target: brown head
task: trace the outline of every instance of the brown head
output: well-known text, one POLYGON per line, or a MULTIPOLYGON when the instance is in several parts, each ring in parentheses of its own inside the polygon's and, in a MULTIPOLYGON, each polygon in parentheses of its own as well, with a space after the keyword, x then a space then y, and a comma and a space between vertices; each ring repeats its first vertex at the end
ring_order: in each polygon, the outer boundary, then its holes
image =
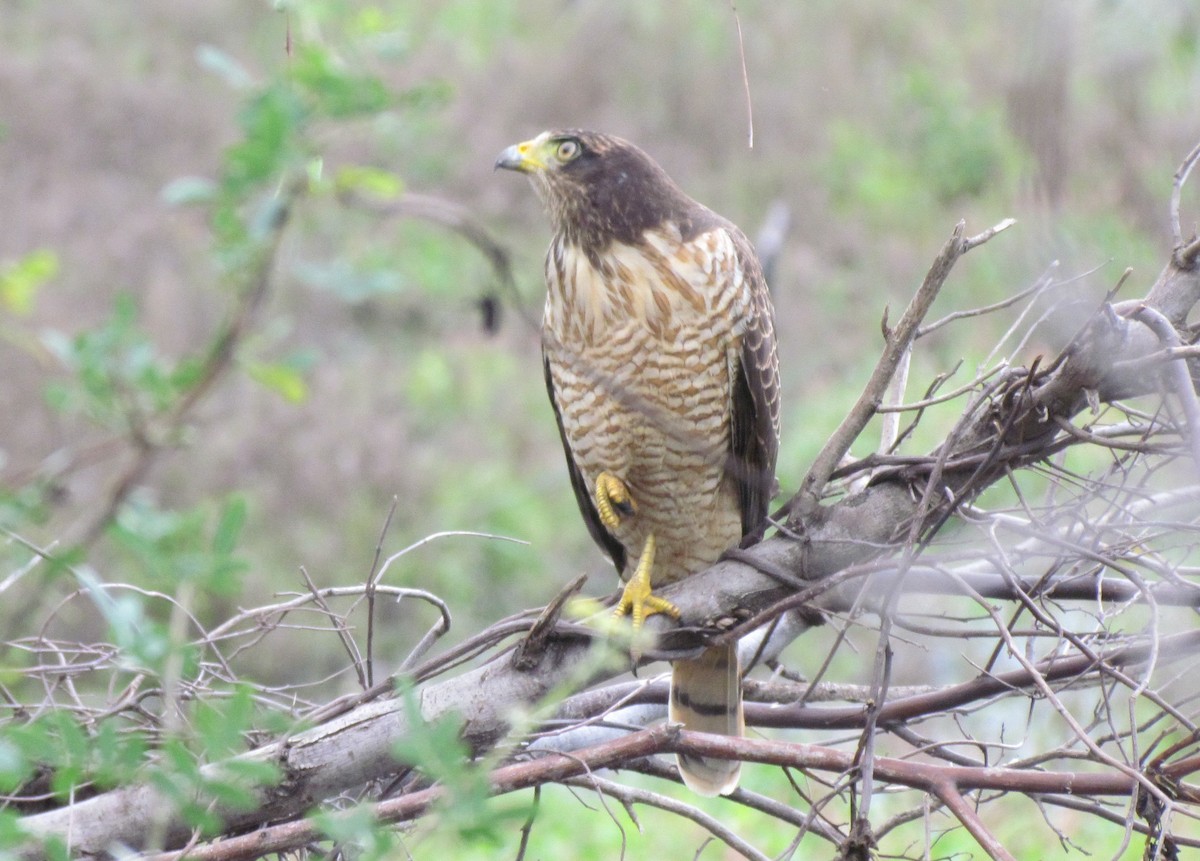
POLYGON ((685 239, 711 227, 721 219, 683 193, 670 178, 643 150, 617 137, 584 130, 547 131, 530 140, 508 147, 499 156, 494 167, 527 173, 548 210, 557 230, 565 234, 567 241, 578 246, 591 255, 601 252, 613 241, 637 246, 646 230, 670 221, 677 223, 685 239))

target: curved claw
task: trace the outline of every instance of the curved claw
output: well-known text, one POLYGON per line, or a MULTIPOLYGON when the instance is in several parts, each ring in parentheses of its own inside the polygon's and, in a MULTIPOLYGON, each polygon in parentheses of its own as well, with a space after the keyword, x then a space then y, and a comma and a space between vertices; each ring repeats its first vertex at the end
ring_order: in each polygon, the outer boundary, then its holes
POLYGON ((632 515, 637 509, 624 482, 608 471, 603 471, 597 476, 594 494, 598 514, 603 525, 611 531, 617 529, 622 517, 632 515))
POLYGON ((680 611, 674 604, 653 594, 650 577, 655 553, 655 539, 652 533, 647 538, 635 572, 625 586, 614 613, 615 617, 622 617, 628 613, 631 617, 634 631, 640 630, 646 618, 660 612, 677 620, 680 616, 680 611))

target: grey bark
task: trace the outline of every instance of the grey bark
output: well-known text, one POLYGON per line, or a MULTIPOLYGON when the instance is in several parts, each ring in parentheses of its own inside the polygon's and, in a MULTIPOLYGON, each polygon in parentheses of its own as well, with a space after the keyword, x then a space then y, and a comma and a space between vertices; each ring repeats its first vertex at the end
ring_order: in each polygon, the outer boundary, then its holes
MULTIPOLYGON (((902 538, 935 530, 956 505, 1015 467, 1040 459, 1064 434, 1059 422, 1070 419, 1087 406, 1090 392, 1103 401, 1159 391, 1161 378, 1139 361, 1164 349, 1159 336, 1135 317, 1143 305, 1156 310, 1179 330, 1200 296, 1200 279, 1194 245, 1190 260, 1177 253, 1143 301, 1102 307, 1047 371, 1014 370, 927 464, 893 468, 863 490, 788 522, 786 530, 748 550, 743 560, 727 559, 661 593, 680 607, 685 623, 703 625, 746 618, 795 593, 794 587, 761 570, 782 572, 813 585, 896 548, 902 538)), ((410 717, 401 698, 370 701, 317 727, 247 753, 241 758, 276 761, 285 777, 280 785, 258 789, 252 810, 216 809, 232 832, 299 815, 324 800, 395 773, 399 766, 392 754, 395 742, 410 733, 410 717)), ((569 683, 595 682, 621 673, 627 668, 595 663, 590 640, 576 636, 552 637, 539 649, 525 652, 519 667, 509 652, 454 677, 428 681, 415 689, 418 721, 434 721, 453 713, 465 718, 464 737, 476 752, 493 747, 509 730, 513 713, 569 683)), ((69 839, 72 857, 100 857, 124 847, 143 848, 148 834, 160 833, 167 848, 182 846, 191 835, 163 797, 152 787, 132 785, 63 808, 25 818, 22 825, 33 837, 69 839)), ((819 598, 818 607, 845 609, 855 599, 856 580, 819 598)), ((667 637, 668 644, 695 644, 695 634, 667 637)), ((663 617, 653 617, 646 626, 666 634, 663 617)), ((223 767, 219 763, 206 767, 214 775, 223 767)), ((42 857, 40 850, 31 848, 26 857, 42 857)))

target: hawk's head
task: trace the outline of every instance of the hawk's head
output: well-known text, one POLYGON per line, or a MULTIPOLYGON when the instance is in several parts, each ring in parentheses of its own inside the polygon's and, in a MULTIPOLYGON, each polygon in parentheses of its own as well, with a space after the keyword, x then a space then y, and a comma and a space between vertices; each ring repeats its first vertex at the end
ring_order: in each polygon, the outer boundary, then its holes
POLYGON ((617 137, 581 130, 547 131, 530 140, 508 147, 499 156, 494 166, 527 173, 547 207, 558 231, 563 232, 568 240, 590 252, 601 252, 613 241, 637 245, 646 231, 673 220, 686 235, 694 222, 706 221, 707 210, 685 195, 650 157, 636 146, 617 137))

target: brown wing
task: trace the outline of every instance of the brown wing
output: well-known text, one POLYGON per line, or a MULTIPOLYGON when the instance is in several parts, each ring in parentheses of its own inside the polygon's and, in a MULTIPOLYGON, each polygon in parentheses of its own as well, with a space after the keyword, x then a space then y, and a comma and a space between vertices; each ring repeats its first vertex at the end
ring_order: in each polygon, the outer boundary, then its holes
POLYGON ((602 547, 612 559, 619 575, 624 573, 626 561, 626 551, 619 541, 605 528, 601 521, 592 496, 577 465, 568 439, 563 426, 562 415, 552 377, 548 359, 543 352, 543 361, 545 380, 550 401, 553 407, 568 468, 572 487, 580 510, 589 532, 596 543, 602 547))
POLYGON ((774 494, 775 468, 778 449, 780 418, 780 386, 772 305, 767 285, 755 253, 748 239, 734 227, 732 233, 737 253, 737 261, 750 288, 751 312, 742 339, 740 359, 733 383, 729 468, 738 485, 744 544, 760 540, 765 530, 769 503, 774 494))

